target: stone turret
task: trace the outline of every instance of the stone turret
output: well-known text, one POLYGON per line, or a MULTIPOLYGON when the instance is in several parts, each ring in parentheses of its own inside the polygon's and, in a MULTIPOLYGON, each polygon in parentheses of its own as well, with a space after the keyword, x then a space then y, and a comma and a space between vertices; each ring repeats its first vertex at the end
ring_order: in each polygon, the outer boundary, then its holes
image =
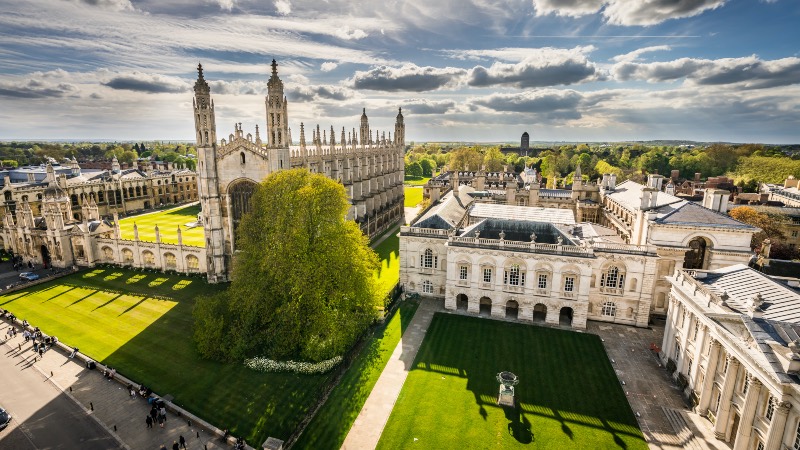
POLYGON ((398 146, 405 146, 405 131, 404 118, 402 114, 402 108, 398 108, 398 113, 396 117, 395 130, 395 139, 394 143, 398 146))
POLYGON ((361 147, 369 145, 371 139, 370 135, 369 122, 364 108, 362 111, 360 122, 360 143, 361 147))

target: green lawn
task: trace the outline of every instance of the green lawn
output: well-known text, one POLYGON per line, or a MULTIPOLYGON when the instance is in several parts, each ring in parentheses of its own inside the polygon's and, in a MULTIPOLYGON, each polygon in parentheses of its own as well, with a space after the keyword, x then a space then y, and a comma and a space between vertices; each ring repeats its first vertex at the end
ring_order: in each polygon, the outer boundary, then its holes
POLYGON ((599 338, 593 335, 521 324, 514 324, 478 318, 436 313, 379 442, 378 449, 417 448, 433 449, 450 448, 531 448, 554 449, 568 448, 595 449, 623 448, 644 450, 648 448, 599 338), (496 404, 498 389, 496 373, 507 369, 519 376, 516 408, 502 408, 496 404))
POLYGON ((123 239, 134 239, 133 227, 135 222, 138 229, 139 240, 155 242, 155 225, 159 227, 162 243, 177 244, 177 227, 181 228, 183 242, 185 245, 200 246, 205 246, 204 230, 202 226, 187 228, 184 224, 196 221, 197 214, 201 211, 198 204, 191 206, 185 206, 153 213, 144 214, 125 218, 120 220, 120 231, 123 239))
POLYGON ((367 339, 363 348, 351 366, 331 393, 326 402, 312 420, 293 448, 304 449, 339 449, 399 341, 402 334, 408 326, 418 306, 417 301, 407 300, 401 304, 393 316, 383 326, 376 329, 367 339))
POLYGON ((405 207, 416 207, 422 202, 423 198, 423 187, 405 187, 404 190, 405 201, 404 204, 405 207))
POLYGON ((376 274, 382 290, 387 293, 399 282, 399 230, 394 228, 387 232, 388 236, 381 244, 374 248, 381 261, 381 268, 376 274))
POLYGON ((0 296, 0 307, 7 309, 69 345, 74 345, 93 358, 118 369, 120 373, 148 386, 161 395, 173 394, 176 403, 221 428, 229 428, 234 435, 244 435, 250 443, 262 443, 269 435, 285 439, 292 433, 327 380, 327 375, 309 376, 286 374, 259 373, 246 368, 241 364, 225 364, 201 359, 195 350, 192 340, 192 307, 197 296, 216 291, 226 286, 210 285, 201 279, 115 269, 88 270, 24 290, 0 296), (171 300, 155 299, 150 295, 168 296, 171 300))
POLYGON ((404 184, 410 186, 422 186, 427 183, 427 181, 431 178, 429 177, 419 177, 407 176, 407 174, 404 178, 404 184))

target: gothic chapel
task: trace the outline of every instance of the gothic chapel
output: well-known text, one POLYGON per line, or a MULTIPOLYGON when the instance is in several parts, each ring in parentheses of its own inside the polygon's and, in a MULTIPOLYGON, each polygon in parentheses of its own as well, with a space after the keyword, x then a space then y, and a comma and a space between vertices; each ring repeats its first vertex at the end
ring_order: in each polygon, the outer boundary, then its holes
POLYGON ((198 77, 194 87, 195 95, 193 103, 198 157, 198 186, 205 232, 208 278, 210 282, 229 281, 238 223, 249 208, 249 200, 257 184, 271 173, 288 168, 307 167, 312 173, 320 173, 343 184, 352 205, 347 217, 357 222, 364 233, 374 236, 403 219, 403 186, 405 127, 402 112, 397 113, 394 134, 371 132, 365 110, 362 115, 359 133, 342 128, 338 143, 333 126, 329 130, 312 129, 310 142, 306 141, 304 125, 300 124, 299 145, 294 145, 288 123, 288 104, 283 83, 277 74, 277 63, 273 59, 266 100, 266 142, 262 141, 258 124, 254 134, 244 132, 241 123, 234 124, 234 132, 217 142, 214 104, 208 84, 204 78, 202 66, 198 65, 198 77))

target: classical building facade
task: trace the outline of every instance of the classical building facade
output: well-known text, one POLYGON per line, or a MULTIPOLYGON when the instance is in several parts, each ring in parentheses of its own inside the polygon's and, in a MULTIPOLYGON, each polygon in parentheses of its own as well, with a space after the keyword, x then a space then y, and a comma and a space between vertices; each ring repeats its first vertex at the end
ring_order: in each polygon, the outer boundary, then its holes
POLYGON ((198 201, 197 178, 195 173, 186 169, 175 169, 155 170, 148 164, 140 169, 137 163, 127 169, 121 169, 117 159, 113 158, 110 170, 83 170, 74 159, 64 164, 50 164, 42 166, 27 166, 0 172, 2 179, 0 213, 4 215, 9 210, 13 215, 17 208, 27 202, 35 215, 41 215, 45 191, 53 186, 57 186, 66 193, 72 205, 73 215, 70 219, 82 221, 82 204, 92 201, 97 205, 99 214, 104 217, 109 217, 114 213, 126 215, 152 209, 164 205, 198 201))
POLYGON ((716 437, 729 443, 734 450, 776 450, 800 448, 800 302, 797 280, 770 278, 742 264, 713 270, 678 270, 667 279, 671 286, 668 315, 662 346, 661 357, 694 403, 697 413, 708 418, 707 426, 713 430, 716 437))
MULTIPOLYGON (((568 323, 583 329, 587 318, 646 327, 651 313, 666 313, 669 284, 665 278, 677 268, 711 269, 747 262, 751 258, 750 238, 758 229, 734 220, 718 211, 673 196, 661 190, 663 177, 651 175, 646 186, 629 181, 616 185, 614 176, 606 176, 597 184, 583 183, 578 169, 571 190, 544 190, 539 187, 535 173, 516 178, 509 174, 497 174, 487 189, 484 173, 471 174, 473 183, 462 184, 463 173, 451 173, 447 185, 436 179, 428 185, 432 206, 409 226, 400 228, 401 282, 408 291, 444 300, 447 308, 462 308, 478 314, 483 309, 492 315, 534 320, 539 316, 547 323, 568 323)), ((711 193, 707 204, 715 206, 711 193)))
MULTIPOLYGON (((179 227, 177 244, 162 243, 157 226, 155 242, 139 241, 137 228, 134 224, 134 239, 122 239, 120 235, 118 213, 113 213, 113 222, 101 217, 100 208, 92 197, 82 203, 79 214, 74 212, 69 194, 53 179, 47 178, 48 186, 43 190, 39 207, 40 213, 35 213, 29 202, 25 201, 12 213, 10 207, 5 210, 1 235, 4 248, 22 257, 23 261, 50 267, 64 268, 73 266, 92 267, 99 263, 109 263, 128 267, 170 270, 185 273, 205 273, 206 248, 183 244, 179 227)), ((48 166, 48 174, 53 175, 52 167, 48 166)))
POLYGON ((236 230, 241 217, 247 212, 249 199, 258 183, 271 173, 288 168, 305 167, 315 173, 320 173, 343 184, 351 202, 348 218, 357 221, 365 234, 374 235, 403 219, 403 187, 405 123, 402 113, 397 113, 394 135, 371 131, 365 110, 362 115, 359 130, 346 131, 343 127, 338 138, 334 128, 320 131, 319 126, 311 130, 311 139, 307 142, 304 124, 300 123, 299 144, 294 146, 289 126, 288 105, 282 82, 278 76, 277 63, 273 60, 266 101, 266 140, 262 141, 259 127, 255 126, 255 134, 245 133, 240 123, 235 126, 234 133, 218 141, 214 105, 209 86, 199 65, 193 103, 198 155, 198 184, 206 238, 208 277, 212 283, 229 280, 232 256, 235 252, 236 230))

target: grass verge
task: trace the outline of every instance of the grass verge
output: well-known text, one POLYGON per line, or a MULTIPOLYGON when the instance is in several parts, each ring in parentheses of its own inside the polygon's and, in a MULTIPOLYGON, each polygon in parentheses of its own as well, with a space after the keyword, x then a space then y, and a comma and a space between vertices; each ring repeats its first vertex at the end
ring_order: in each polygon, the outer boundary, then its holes
POLYGON ((185 245, 200 246, 205 246, 204 230, 202 226, 187 228, 184 224, 195 221, 200 210, 199 204, 186 207, 180 207, 158 212, 128 217, 120 220, 120 230, 122 239, 134 239, 133 225, 137 226, 140 241, 155 242, 155 227, 158 225, 162 243, 177 244, 177 229, 181 228, 182 240, 185 245))
POLYGON ((419 303, 410 299, 401 303, 391 318, 381 327, 377 328, 367 340, 364 347, 338 384, 333 390, 325 403, 315 416, 293 447, 299 449, 339 449, 398 343, 402 334, 410 323, 419 303))

